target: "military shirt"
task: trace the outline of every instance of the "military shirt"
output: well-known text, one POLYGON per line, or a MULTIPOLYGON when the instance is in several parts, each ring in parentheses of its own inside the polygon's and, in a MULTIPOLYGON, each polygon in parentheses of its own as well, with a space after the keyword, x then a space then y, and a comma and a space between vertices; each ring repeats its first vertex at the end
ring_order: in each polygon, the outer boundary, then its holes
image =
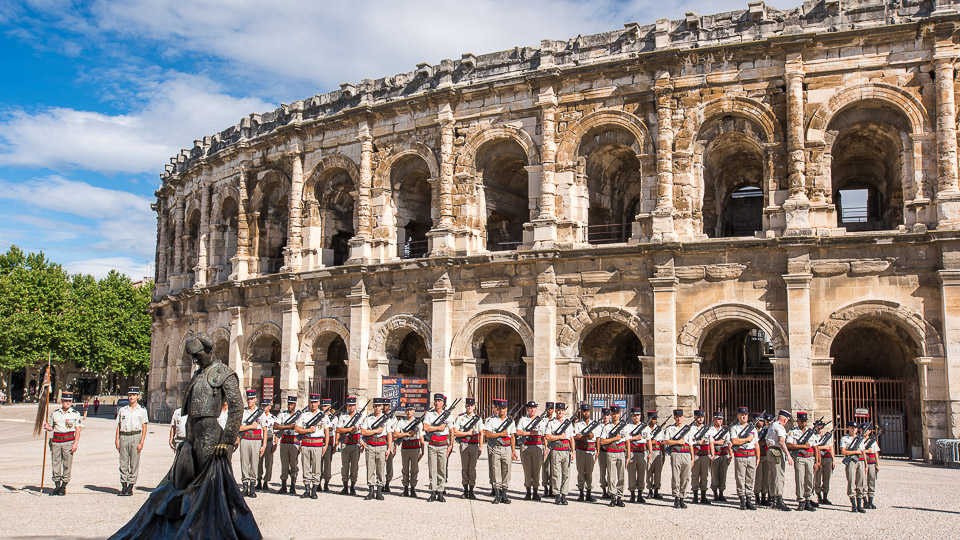
POLYGON ((319 410, 316 413, 309 411, 304 412, 297 421, 295 424, 301 428, 306 428, 307 424, 317 416, 322 414, 324 418, 315 424, 317 431, 310 433, 302 434, 300 438, 312 439, 323 438, 325 437, 324 428, 329 428, 330 424, 329 419, 325 413, 319 410))
MULTIPOLYGON (((436 427, 442 426, 443 430, 434 431, 427 433, 428 437, 432 435, 434 436, 449 437, 449 426, 451 422, 449 415, 446 421, 436 427)), ((441 413, 437 413, 434 409, 426 413, 424 420, 424 425, 434 425, 435 421, 441 416, 443 411, 441 413)))
POLYGON ((766 442, 769 448, 779 448, 779 437, 786 437, 786 431, 782 424, 778 421, 774 421, 769 427, 766 436, 766 442))
MULTIPOLYGON (((625 450, 625 441, 626 435, 625 431, 629 428, 629 424, 626 424, 619 434, 621 438, 617 441, 600 446, 606 451, 617 451, 621 452, 625 450)), ((606 424, 605 424, 600 428, 599 439, 603 439, 614 438, 611 434, 618 424, 611 422, 606 424)))
POLYGON ((377 415, 369 415, 362 420, 361 425, 361 429, 372 430, 374 423, 382 420, 382 425, 379 427, 382 428, 382 432, 376 435, 363 436, 364 440, 370 445, 375 446, 386 444, 388 435, 390 432, 389 426, 390 422, 390 418, 385 418, 382 413, 377 415))
MULTIPOLYGON (((412 419, 408 419, 404 417, 396 419, 391 430, 393 432, 407 432, 410 424, 416 421, 416 416, 412 419)), ((413 438, 422 438, 424 431, 422 421, 413 430, 413 438)))
POLYGON ((735 438, 742 439, 753 437, 753 439, 741 445, 733 445, 733 449, 735 453, 739 450, 743 453, 743 451, 751 451, 755 449, 758 432, 753 424, 746 423, 748 424, 737 424, 731 427, 729 434, 731 441, 735 438), (748 425, 750 428, 745 435, 741 435, 748 425))
MULTIPOLYGON (((510 439, 509 435, 515 435, 516 431, 516 426, 514 422, 510 421, 504 430, 508 435, 508 437, 500 438, 487 438, 486 440, 489 445, 494 446, 510 446, 510 439)), ((483 427, 483 429, 492 433, 497 433, 499 428, 509 417, 504 418, 502 419, 496 415, 487 420, 483 427)))
MULTIPOLYGON (((601 427, 599 423, 592 433, 594 434, 594 438, 591 439, 586 437, 580 440, 575 442, 577 450, 584 451, 592 454, 596 452, 596 445, 597 435, 599 432, 601 427)), ((579 420, 573 423, 574 434, 578 435, 582 433, 592 421, 584 422, 583 420, 579 420)))
POLYGON ((65 411, 61 408, 56 409, 51 415, 49 424, 52 426, 54 433, 71 433, 75 431, 77 427, 82 426, 82 417, 79 412, 71 407, 65 411))
POLYGON ((148 423, 148 414, 145 408, 138 404, 136 408, 133 408, 128 405, 122 407, 118 412, 117 420, 120 427, 120 432, 126 432, 141 431, 144 424, 148 423))
MULTIPOLYGON (((799 444, 806 430, 795 427, 787 433, 786 439, 786 443, 791 444, 799 444)), ((799 457, 814 457, 814 451, 812 448, 805 450, 791 450, 790 453, 794 458, 799 457)))
MULTIPOLYGON (((662 430, 663 438, 662 440, 675 440, 680 431, 684 429, 684 425, 679 426, 671 425, 662 430)), ((698 428, 694 426, 684 435, 682 439, 687 446, 691 446, 694 440, 695 432, 698 428)))
POLYGON ((186 436, 186 425, 188 417, 181 414, 181 408, 177 408, 174 412, 171 418, 171 426, 173 426, 175 431, 175 439, 184 439, 186 436))

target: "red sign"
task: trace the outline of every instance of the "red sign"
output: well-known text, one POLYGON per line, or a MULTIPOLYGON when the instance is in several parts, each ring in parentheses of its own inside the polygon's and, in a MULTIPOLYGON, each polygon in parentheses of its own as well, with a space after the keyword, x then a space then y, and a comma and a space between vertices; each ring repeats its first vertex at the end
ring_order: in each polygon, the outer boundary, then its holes
POLYGON ((425 412, 429 404, 429 379, 423 379, 390 377, 392 378, 382 378, 382 391, 381 396, 390 399, 392 407, 399 400, 400 406, 413 405, 417 411, 425 412))
POLYGON ((274 398, 274 377, 269 377, 267 378, 263 378, 262 381, 261 399, 267 399, 272 402, 274 398))

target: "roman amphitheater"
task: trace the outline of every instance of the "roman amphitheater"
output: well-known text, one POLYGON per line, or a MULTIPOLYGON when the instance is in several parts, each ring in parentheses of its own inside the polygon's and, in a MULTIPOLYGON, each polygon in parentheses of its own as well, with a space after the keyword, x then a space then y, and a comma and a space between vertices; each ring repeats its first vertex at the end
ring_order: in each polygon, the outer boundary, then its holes
POLYGON ((929 459, 933 439, 960 436, 960 201, 955 64, 960 56, 960 0, 810 0, 785 12, 755 1, 734 12, 628 24, 612 31, 488 54, 467 54, 390 77, 341 84, 340 89, 250 116, 173 157, 157 190, 158 246, 149 406, 157 419, 169 414, 192 370, 182 359, 185 338, 201 330, 214 337, 218 354, 241 374, 244 385, 280 397, 318 389, 339 401, 348 391, 364 398, 380 395, 383 377, 427 379, 430 389, 458 397, 621 402, 664 412, 672 408, 805 410, 842 422, 860 408, 888 427, 881 444, 887 454, 929 459))

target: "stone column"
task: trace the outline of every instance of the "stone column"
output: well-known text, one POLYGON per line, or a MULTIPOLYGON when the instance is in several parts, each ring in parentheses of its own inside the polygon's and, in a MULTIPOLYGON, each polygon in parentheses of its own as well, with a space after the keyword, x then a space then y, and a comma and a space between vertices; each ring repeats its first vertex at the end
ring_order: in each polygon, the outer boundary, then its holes
POLYGON ((303 172, 303 157, 301 152, 297 151, 292 157, 291 186, 289 197, 289 214, 287 246, 284 251, 285 258, 283 272, 300 272, 302 265, 302 236, 304 179, 303 172))
MULTIPOLYGON (((559 291, 553 266, 547 266, 537 277, 537 297, 534 309, 534 345, 532 371, 528 368, 528 378, 532 377, 532 396, 528 391, 528 398, 540 402, 551 401, 556 396, 557 386, 556 346, 557 340, 557 297, 559 291)), ((531 387, 530 381, 527 389, 531 387)))
POLYGON ((169 283, 168 269, 169 221, 169 217, 167 199, 162 197, 158 202, 156 206, 158 217, 158 224, 159 230, 158 234, 157 257, 157 269, 156 273, 157 285, 169 283))
MULTIPOLYGON (((809 215, 810 205, 806 192, 805 170, 806 166, 804 138, 804 101, 803 84, 804 76, 801 51, 788 52, 785 66, 787 117, 787 128, 786 132, 788 157, 789 193, 788 200, 783 203, 786 225, 785 235, 812 234, 809 215)), ((768 205, 773 205, 775 201, 769 200, 768 205)))
POLYGON ((231 317, 230 330, 230 335, 227 364, 233 370, 238 374, 242 388, 245 384, 245 376, 242 363, 242 355, 245 344, 244 325, 243 316, 245 308, 237 306, 228 308, 231 317))
MULTIPOLYGON (((829 404, 818 404, 814 398, 812 351, 810 288, 812 274, 803 274, 787 274, 783 276, 787 290, 788 344, 789 358, 775 358, 775 403, 778 407, 793 411, 801 410, 817 413, 817 406, 829 407, 829 404)), ((820 413, 825 414, 828 409, 820 409, 820 413)))
POLYGON ((280 399, 285 400, 288 395, 298 396, 300 378, 298 366, 299 353, 300 315, 298 302, 292 284, 287 284, 279 303, 283 310, 282 320, 281 361, 280 380, 276 382, 280 390, 280 399))
POLYGON ((364 399, 376 395, 378 391, 379 377, 375 370, 369 368, 367 355, 371 329, 369 296, 361 278, 352 289, 348 298, 351 303, 350 310, 349 333, 348 392, 364 399), (371 392, 370 378, 375 378, 377 382, 371 392))
POLYGON ((557 146, 556 141, 556 108, 558 101, 553 84, 542 87, 538 97, 538 103, 541 109, 541 133, 542 137, 541 152, 541 164, 539 194, 539 213, 533 223, 533 239, 534 247, 549 247, 557 240, 556 205, 556 192, 555 171, 557 146))
POLYGON ((175 221, 175 241, 174 264, 174 274, 181 274, 184 272, 183 263, 183 248, 184 226, 185 202, 182 189, 178 189, 175 201, 176 208, 175 221))
MULTIPOLYGON (((654 356, 652 370, 652 406, 658 410, 673 409, 677 403, 677 334, 676 311, 676 288, 680 280, 674 276, 649 278, 653 290, 654 304, 654 356)), ((650 385, 644 382, 645 390, 650 385)), ((648 371, 645 366, 644 375, 648 371)))
POLYGON ((960 229, 960 186, 958 186, 958 167, 955 89, 955 76, 954 57, 944 57, 934 59, 937 113, 937 159, 939 175, 937 188, 938 210, 938 229, 960 229))
POLYGON ((944 350, 944 365, 946 396, 945 408, 947 412, 947 423, 944 427, 946 432, 944 436, 950 438, 960 438, 960 270, 940 270, 938 274, 941 281, 943 330, 942 334, 944 350))
POLYGON ((451 378, 451 364, 449 353, 453 335, 453 302, 454 290, 448 277, 445 273, 429 291, 432 297, 432 307, 431 330, 432 335, 431 350, 431 361, 429 367, 430 393, 441 392, 449 396, 453 391, 453 382, 451 378))
POLYGON ((371 195, 372 185, 374 144, 368 120, 362 120, 358 128, 358 137, 361 143, 361 152, 359 178, 356 209, 357 215, 357 227, 356 236, 350 241, 351 249, 350 259, 354 262, 368 261, 372 256, 372 202, 371 195))
POLYGON ((433 229, 428 234, 430 254, 437 255, 450 254, 455 251, 454 242, 454 232, 455 226, 453 196, 453 192, 455 165, 454 143, 455 137, 455 120, 450 103, 444 103, 441 107, 437 118, 441 126, 440 137, 440 169, 435 191, 438 198, 432 201, 432 205, 438 209, 439 220, 433 224, 433 229))
POLYGON ((672 123, 673 107, 673 88, 669 73, 664 73, 659 76, 654 87, 657 105, 657 173, 658 181, 656 206, 651 214, 652 220, 652 228, 651 239, 655 241, 669 241, 674 239, 674 231, 673 214, 674 206, 673 161, 673 148, 674 136, 672 123))
POLYGON ((237 249, 235 256, 230 260, 233 268, 230 279, 242 281, 248 277, 249 270, 248 261, 250 249, 249 216, 248 217, 249 201, 247 186, 247 173, 245 168, 241 167, 239 172, 238 189, 239 196, 238 205, 238 216, 237 249))
POLYGON ((211 226, 210 225, 210 213, 212 182, 205 180, 200 183, 201 197, 201 221, 200 228, 198 232, 199 237, 197 242, 198 256, 198 262, 195 277, 195 287, 205 287, 207 284, 208 262, 208 252, 211 226))

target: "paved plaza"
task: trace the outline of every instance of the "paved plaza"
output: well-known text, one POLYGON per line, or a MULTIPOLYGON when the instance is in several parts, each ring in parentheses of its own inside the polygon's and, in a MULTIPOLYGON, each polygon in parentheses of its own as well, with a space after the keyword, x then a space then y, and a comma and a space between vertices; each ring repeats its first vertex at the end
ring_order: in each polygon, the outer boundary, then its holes
MULTIPOLYGON (((510 506, 489 504, 486 458, 478 465, 480 501, 459 500, 459 455, 454 453, 449 464, 453 479, 447 503, 429 503, 388 494, 383 502, 320 493, 318 500, 264 493, 248 502, 266 538, 500 538, 522 534, 525 540, 584 534, 614 536, 675 537, 709 536, 721 528, 723 536, 731 536, 731 526, 738 523, 743 536, 759 537, 876 538, 947 538, 960 531, 960 471, 903 461, 882 460, 877 500, 878 509, 859 516, 849 513, 842 474, 835 477, 830 500, 842 504, 813 512, 737 511, 731 502, 705 507, 692 504, 686 511, 674 510, 669 495, 662 501, 618 509, 573 501, 566 507, 524 501, 520 462, 514 462, 510 506)), ((119 484, 117 453, 113 445, 113 420, 104 416, 87 419, 66 498, 39 495, 42 440, 30 436, 36 406, 5 406, 0 413, 0 537, 104 537, 114 532, 134 514, 166 472, 174 455, 167 445, 169 427, 151 424, 142 457, 140 477, 133 497, 116 497, 119 484)), ((339 457, 335 457, 331 489, 339 486, 339 457)), ((785 488, 787 502, 793 501, 794 483, 791 475, 785 488)), ((420 489, 426 489, 426 459, 421 461, 420 489)), ((726 494, 736 501, 731 468, 726 494)), ((666 467, 662 492, 669 494, 669 472, 666 467)), ((279 484, 279 457, 274 470, 274 490, 279 484)), ((48 458, 44 491, 51 488, 48 458)), ((234 455, 234 474, 239 476, 239 456, 234 455)), ((361 462, 359 493, 366 473, 361 462)), ((398 459, 394 485, 400 485, 398 459)))

